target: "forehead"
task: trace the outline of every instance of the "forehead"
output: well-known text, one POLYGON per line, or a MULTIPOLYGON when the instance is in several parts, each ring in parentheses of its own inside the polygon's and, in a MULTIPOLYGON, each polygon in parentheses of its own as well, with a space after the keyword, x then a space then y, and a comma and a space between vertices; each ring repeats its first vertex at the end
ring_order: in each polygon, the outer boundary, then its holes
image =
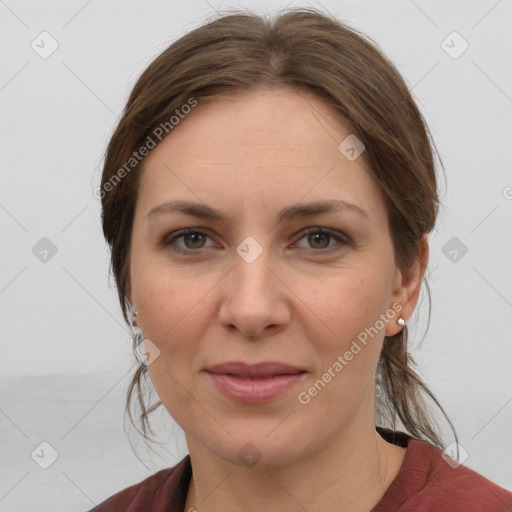
MULTIPOLYGON (((149 163, 167 149, 181 147, 183 143, 188 150, 192 143, 196 154, 195 162, 199 165, 207 155, 213 157, 221 155, 235 159, 250 155, 252 164, 265 163, 268 156, 278 157, 277 164, 282 160, 300 160, 305 158, 302 167, 310 167, 318 158, 318 153, 324 153, 326 158, 339 156, 338 144, 351 133, 347 124, 335 110, 323 100, 306 91, 284 87, 272 89, 263 88, 212 98, 200 104, 177 125, 163 142, 145 159, 149 163), (229 148, 229 156, 225 150, 229 148)), ((180 162, 180 155, 175 154, 175 160, 180 162)), ((187 153, 182 160, 187 160, 191 154, 187 153)), ((362 162, 357 162, 353 166, 360 166, 362 162)))
POLYGON ((145 210, 169 199, 188 199, 212 203, 206 199, 215 198, 218 207, 243 201, 244 206, 254 203, 259 210, 278 209, 301 200, 340 199, 357 204, 377 217, 385 212, 383 199, 379 189, 368 171, 362 155, 354 161, 348 160, 337 147, 351 133, 350 128, 332 106, 310 93, 289 88, 263 89, 217 97, 195 107, 145 159, 139 193, 139 201, 144 204, 145 210))

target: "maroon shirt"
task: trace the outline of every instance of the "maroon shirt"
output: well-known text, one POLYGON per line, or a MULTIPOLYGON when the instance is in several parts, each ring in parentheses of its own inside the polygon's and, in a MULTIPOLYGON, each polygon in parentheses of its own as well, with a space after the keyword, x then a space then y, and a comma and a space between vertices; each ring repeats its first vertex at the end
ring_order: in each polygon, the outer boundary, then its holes
MULTIPOLYGON (((512 493, 493 483, 478 473, 462 465, 455 468, 449 465, 441 456, 441 450, 425 441, 411 437, 403 432, 392 432, 377 426, 377 430, 383 438, 392 443, 407 448, 400 470, 380 501, 370 512, 512 512, 512 493)), ((184 512, 185 502, 192 471, 189 454, 173 467, 161 470, 139 483, 120 491, 87 512, 184 512)))

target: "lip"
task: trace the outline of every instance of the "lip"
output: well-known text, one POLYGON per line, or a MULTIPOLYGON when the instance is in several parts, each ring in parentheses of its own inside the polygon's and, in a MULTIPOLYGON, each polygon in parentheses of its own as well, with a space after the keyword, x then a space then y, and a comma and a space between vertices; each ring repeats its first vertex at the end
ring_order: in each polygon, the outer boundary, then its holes
POLYGON ((254 364, 250 364, 237 361, 231 361, 208 367, 204 370, 216 374, 229 374, 244 377, 269 377, 279 375, 292 375, 304 371, 303 369, 284 363, 273 361, 266 361, 254 364))
POLYGON ((209 367, 204 370, 212 380, 218 391, 231 400, 243 403, 262 403, 276 399, 288 391, 304 378, 306 371, 300 368, 279 362, 268 361, 255 364, 249 364, 241 362, 227 362, 209 367))

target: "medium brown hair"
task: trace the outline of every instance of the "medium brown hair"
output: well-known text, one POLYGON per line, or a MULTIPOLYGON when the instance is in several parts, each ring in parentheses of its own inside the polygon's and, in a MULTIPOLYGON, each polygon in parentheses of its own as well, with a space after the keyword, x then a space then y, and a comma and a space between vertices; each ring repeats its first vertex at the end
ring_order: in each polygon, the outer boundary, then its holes
MULTIPOLYGON (((170 118, 193 97, 199 106, 208 98, 263 87, 291 87, 297 91, 308 91, 327 102, 365 145, 364 158, 385 199, 396 264, 400 270, 407 270, 417 257, 422 240, 434 227, 440 204, 437 187, 434 158, 437 151, 427 126, 404 81, 395 67, 369 38, 330 15, 311 8, 285 10, 273 18, 241 9, 216 17, 178 39, 153 60, 137 81, 106 150, 101 186, 103 232, 111 250, 111 270, 115 279, 124 318, 129 326, 130 305, 128 300, 131 234, 138 187, 143 161, 132 163, 133 169, 125 167, 133 154, 155 137, 155 128, 169 123, 170 118)), ((425 439, 442 449, 443 443, 434 420, 423 398, 427 396, 439 407, 457 438, 453 425, 435 397, 413 368, 415 362, 407 351, 408 332, 406 326, 396 335, 385 338, 378 366, 381 377, 381 392, 376 404, 378 414, 394 431, 397 417, 412 436, 425 439)), ((148 385, 147 366, 140 362, 127 392, 126 409, 132 422, 131 399, 136 389, 140 408, 141 433, 147 440, 148 415, 163 402, 159 401, 146 409, 141 379, 148 385)), ((430 321, 430 290, 425 276, 423 280, 428 292, 430 321)))

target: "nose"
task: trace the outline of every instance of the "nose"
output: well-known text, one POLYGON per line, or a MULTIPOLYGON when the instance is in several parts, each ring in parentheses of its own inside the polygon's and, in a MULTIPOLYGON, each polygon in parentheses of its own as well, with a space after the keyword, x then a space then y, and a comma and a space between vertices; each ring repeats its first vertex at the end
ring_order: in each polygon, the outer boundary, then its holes
POLYGON ((231 270, 226 277, 222 293, 222 302, 219 313, 219 320, 224 327, 231 331, 239 331, 244 337, 259 338, 273 334, 283 329, 290 322, 289 290, 283 281, 282 273, 272 268, 272 263, 269 259, 267 251, 263 251, 255 260, 250 263, 243 258, 237 255, 231 270))

